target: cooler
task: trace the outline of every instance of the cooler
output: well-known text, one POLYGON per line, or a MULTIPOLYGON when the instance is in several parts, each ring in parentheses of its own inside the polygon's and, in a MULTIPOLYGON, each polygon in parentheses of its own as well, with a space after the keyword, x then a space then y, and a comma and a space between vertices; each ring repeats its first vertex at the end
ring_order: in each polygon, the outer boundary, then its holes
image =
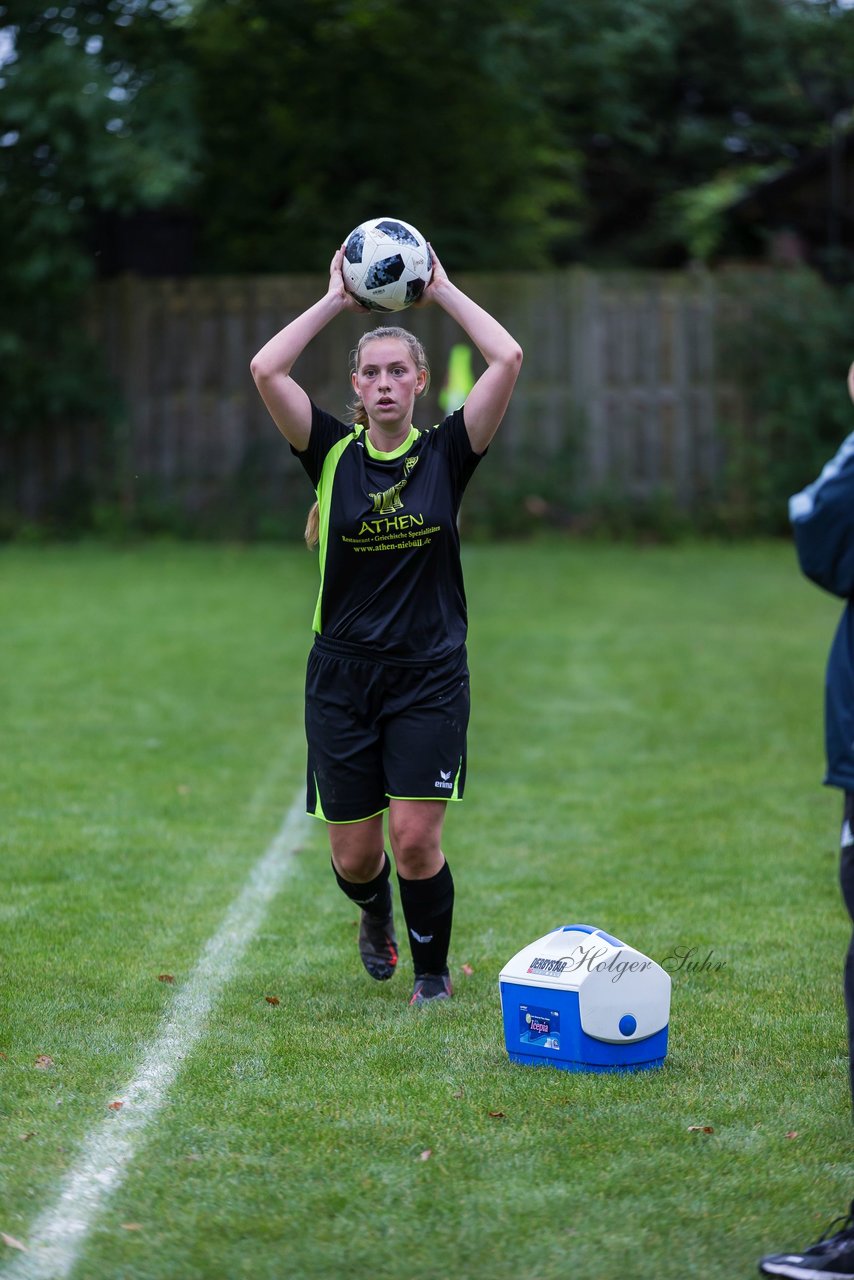
POLYGON ((506 1046, 511 1060, 528 1065, 551 1066, 570 1071, 607 1072, 649 1069, 662 1066, 667 1048, 671 982, 669 974, 649 958, 593 925, 571 924, 558 928, 521 949, 501 970, 499 982, 506 1046))

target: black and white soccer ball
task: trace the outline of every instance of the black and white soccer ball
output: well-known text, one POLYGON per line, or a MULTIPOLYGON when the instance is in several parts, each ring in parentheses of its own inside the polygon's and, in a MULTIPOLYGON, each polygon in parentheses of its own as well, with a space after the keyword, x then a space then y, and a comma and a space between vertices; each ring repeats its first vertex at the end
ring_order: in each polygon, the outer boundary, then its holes
POLYGON ((362 305, 372 310, 390 312, 404 310, 420 298, 432 275, 431 253, 424 237, 415 227, 399 219, 383 217, 368 220, 358 225, 349 235, 345 243, 342 271, 345 286, 362 305))

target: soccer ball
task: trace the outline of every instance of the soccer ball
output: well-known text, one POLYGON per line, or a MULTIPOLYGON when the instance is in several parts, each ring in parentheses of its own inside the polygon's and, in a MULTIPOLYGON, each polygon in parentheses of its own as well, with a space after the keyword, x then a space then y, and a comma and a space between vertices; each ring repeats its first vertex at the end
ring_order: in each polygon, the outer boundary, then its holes
POLYGON ((420 298, 432 275, 431 254, 425 239, 415 227, 399 219, 385 217, 364 221, 350 233, 345 243, 342 273, 346 288, 363 306, 376 311, 394 312, 407 308, 420 298))

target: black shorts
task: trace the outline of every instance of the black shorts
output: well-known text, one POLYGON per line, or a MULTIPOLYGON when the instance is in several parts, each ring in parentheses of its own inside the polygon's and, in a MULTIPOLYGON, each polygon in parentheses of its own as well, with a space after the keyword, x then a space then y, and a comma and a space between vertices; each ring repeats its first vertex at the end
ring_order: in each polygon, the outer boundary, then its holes
POLYGON ((368 656, 343 643, 318 636, 308 658, 306 680, 307 812, 331 823, 362 821, 386 811, 391 799, 461 800, 463 796, 466 770, 466 738, 470 706, 469 677, 465 646, 441 664, 397 663, 368 656))

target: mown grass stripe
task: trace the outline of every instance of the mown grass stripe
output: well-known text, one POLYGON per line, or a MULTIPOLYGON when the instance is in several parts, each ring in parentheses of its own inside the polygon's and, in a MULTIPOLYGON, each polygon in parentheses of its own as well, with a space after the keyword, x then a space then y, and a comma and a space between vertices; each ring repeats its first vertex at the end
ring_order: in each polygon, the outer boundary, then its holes
POLYGON ((121 1103, 88 1138, 76 1163, 66 1177, 55 1203, 42 1212, 29 1234, 26 1253, 21 1253, 2 1273, 3 1280, 60 1280, 69 1275, 100 1209, 122 1181, 188 1055, 204 1031, 206 1021, 218 997, 260 927, 270 903, 286 879, 309 819, 304 811, 304 791, 300 788, 276 836, 254 867, 244 887, 227 912, 217 933, 209 940, 185 985, 177 991, 158 1037, 149 1049, 135 1078, 114 1096, 121 1103))

